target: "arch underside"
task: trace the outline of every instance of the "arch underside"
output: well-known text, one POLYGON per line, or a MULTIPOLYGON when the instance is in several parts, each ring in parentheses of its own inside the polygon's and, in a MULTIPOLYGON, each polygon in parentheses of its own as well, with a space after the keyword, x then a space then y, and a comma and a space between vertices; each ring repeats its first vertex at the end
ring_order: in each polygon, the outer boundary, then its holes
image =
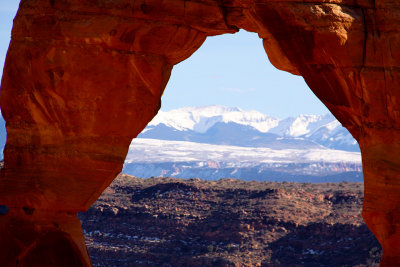
POLYGON ((0 255, 0 261, 13 266, 31 266, 49 246, 54 248, 47 267, 66 256, 74 265, 91 266, 76 213, 87 210, 121 170, 131 139, 137 136, 158 111, 161 105, 160 99, 174 65, 186 59, 197 50, 208 36, 236 32, 240 29, 258 33, 270 60, 277 68, 303 77, 311 89, 358 141, 362 152, 365 189, 363 212, 364 220, 383 246, 382 266, 400 265, 400 182, 397 176, 400 172, 399 91, 400 36, 398 32, 400 4, 395 1, 282 1, 144 0, 140 1, 122 0, 109 1, 95 0, 23 0, 15 19, 1 86, 0 103, 8 134, 5 150, 5 167, 1 170, 0 189, 0 204, 9 206, 11 212, 0 216, 0 247, 9 253, 0 255))

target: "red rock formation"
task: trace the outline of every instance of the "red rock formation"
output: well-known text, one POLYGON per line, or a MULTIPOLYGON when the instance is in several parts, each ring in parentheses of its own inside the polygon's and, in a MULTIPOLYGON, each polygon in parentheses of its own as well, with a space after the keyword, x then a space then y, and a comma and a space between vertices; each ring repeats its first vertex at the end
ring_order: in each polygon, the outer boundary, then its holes
POLYGON ((76 212, 86 210, 120 171, 131 139, 141 131, 160 108, 160 98, 170 75, 173 65, 189 57, 203 42, 207 36, 236 32, 240 28, 259 33, 271 62, 278 68, 302 76, 314 92, 360 143, 363 157, 365 184, 365 200, 363 214, 366 222, 383 246, 382 266, 400 265, 400 184, 396 175, 400 173, 399 92, 400 36, 398 32, 400 3, 393 0, 375 0, 265 1, 207 0, 190 1, 178 0, 112 0, 22 0, 16 17, 4 70, 0 98, 1 109, 7 123, 8 138, 5 150, 5 167, 2 171, 0 182, 0 204, 9 206, 10 212, 0 216, 0 261, 7 266, 31 266, 40 262, 46 266, 90 266, 76 212))

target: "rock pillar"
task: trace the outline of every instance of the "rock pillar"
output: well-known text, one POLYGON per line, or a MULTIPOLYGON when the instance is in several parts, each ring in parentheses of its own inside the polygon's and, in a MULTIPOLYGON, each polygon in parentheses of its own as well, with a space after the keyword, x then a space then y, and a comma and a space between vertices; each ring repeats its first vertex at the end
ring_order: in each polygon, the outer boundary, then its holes
POLYGON ((400 131, 391 129, 369 129, 360 141, 360 145, 362 150, 363 163, 364 183, 365 190, 364 195, 363 211, 362 214, 365 221, 370 229, 381 243, 383 249, 383 253, 380 266, 398 266, 400 262, 400 198, 399 194, 400 190, 400 180, 399 176, 400 168, 400 141, 399 139, 400 131))

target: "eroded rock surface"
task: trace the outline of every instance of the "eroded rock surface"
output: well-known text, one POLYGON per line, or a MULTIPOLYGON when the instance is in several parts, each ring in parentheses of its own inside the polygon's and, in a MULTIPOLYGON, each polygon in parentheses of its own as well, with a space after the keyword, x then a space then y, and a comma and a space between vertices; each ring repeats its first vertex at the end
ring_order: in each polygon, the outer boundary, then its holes
POLYGON ((251 0, 200 0, 196 1, 176 0, 112 0, 22 0, 15 21, 1 85, 0 104, 7 126, 8 138, 5 150, 5 167, 2 171, 0 182, 0 204, 9 207, 9 213, 0 216, 0 247, 10 252, 0 256, 2 262, 10 266, 31 266, 38 262, 42 255, 50 255, 46 266, 61 265, 60 261, 79 266, 90 266, 81 231, 75 212, 87 210, 120 171, 131 139, 139 133, 157 112, 160 107, 160 98, 174 65, 187 58, 203 43, 207 36, 236 32, 239 28, 258 33, 272 63, 279 69, 303 76, 312 90, 359 142, 362 151, 365 185, 364 219, 383 247, 382 267, 400 265, 400 184, 398 176, 400 171, 399 92, 400 36, 398 32, 400 2, 392 0, 259 1, 251 0))
POLYGON ((100 267, 107 267, 112 265, 149 267, 156 266, 226 267, 239 266, 304 266, 335 267, 342 266, 373 267, 378 265, 381 252, 379 244, 362 220, 361 213, 363 194, 363 183, 319 183, 311 184, 303 183, 249 182, 233 179, 222 179, 214 181, 206 181, 197 179, 159 178, 142 179, 126 175, 119 175, 87 212, 78 215, 81 220, 87 246, 94 265, 100 267))

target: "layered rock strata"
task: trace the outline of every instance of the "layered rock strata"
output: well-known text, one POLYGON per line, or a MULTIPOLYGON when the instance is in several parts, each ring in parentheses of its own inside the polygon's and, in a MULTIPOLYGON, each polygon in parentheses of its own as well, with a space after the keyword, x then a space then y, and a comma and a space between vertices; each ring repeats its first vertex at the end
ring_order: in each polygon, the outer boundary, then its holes
POLYGON ((160 99, 174 65, 186 59, 199 48, 207 36, 236 32, 241 29, 258 33, 270 60, 279 69, 303 76, 312 90, 359 142, 362 151, 365 185, 364 219, 383 247, 381 266, 394 266, 400 264, 400 154, 400 114, 399 101, 400 66, 399 3, 393 0, 328 0, 312 1, 200 0, 196 1, 180 0, 112 0, 22 0, 15 20, 1 84, 0 105, 7 124, 8 137, 5 152, 5 165, 1 172, 0 187, 0 204, 9 208, 0 217, 0 247, 3 252, 0 259, 6 266, 31 266, 39 263, 43 266, 91 266, 76 213, 87 210, 120 171, 131 140, 138 134, 155 115, 160 107, 160 99))

